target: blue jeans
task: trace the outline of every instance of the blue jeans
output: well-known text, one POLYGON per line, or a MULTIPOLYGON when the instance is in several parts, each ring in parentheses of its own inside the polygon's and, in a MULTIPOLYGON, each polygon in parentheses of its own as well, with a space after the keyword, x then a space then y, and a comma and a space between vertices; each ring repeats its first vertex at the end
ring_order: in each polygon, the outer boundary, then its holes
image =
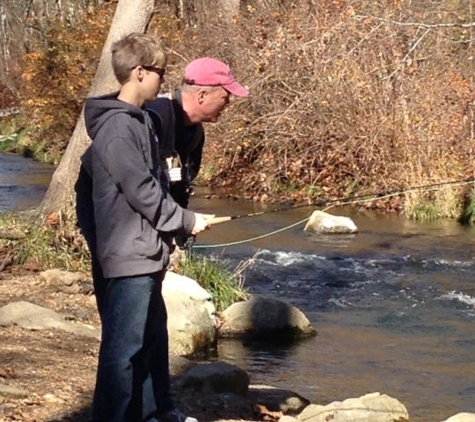
POLYGON ((100 349, 95 392, 93 402, 93 422, 138 422, 151 420, 158 415, 175 409, 170 394, 168 347, 167 314, 161 291, 165 271, 159 273, 139 276, 110 279, 103 279, 104 285, 96 293, 102 319, 102 339, 100 349))

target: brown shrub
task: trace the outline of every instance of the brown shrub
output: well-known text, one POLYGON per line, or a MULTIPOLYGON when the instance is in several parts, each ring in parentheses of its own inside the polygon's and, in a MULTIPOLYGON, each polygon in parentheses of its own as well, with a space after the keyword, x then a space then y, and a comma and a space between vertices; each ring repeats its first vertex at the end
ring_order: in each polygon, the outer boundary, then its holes
POLYGON ((1 82, 0 83, 0 110, 6 109, 17 106, 17 101, 15 96, 10 87, 1 82))
POLYGON ((47 46, 24 56, 22 66, 22 84, 19 90, 25 125, 36 127, 28 141, 38 156, 39 150, 47 160, 58 163, 65 149, 79 116, 91 82, 93 78, 108 31, 114 7, 107 4, 92 14, 83 13, 75 27, 71 28, 68 23, 62 20, 56 20, 51 23, 46 36, 47 46))
MULTIPOLYGON (((307 200, 343 198, 407 190, 411 187, 473 177, 475 111, 473 27, 468 2, 460 0, 406 2, 402 0, 354 0, 292 1, 258 0, 243 3, 239 16, 229 16, 213 2, 183 2, 184 10, 175 10, 176 1, 161 2, 148 31, 158 33, 170 48, 170 63, 164 88, 168 92, 178 85, 185 63, 199 56, 213 56, 228 62, 239 80, 250 85, 250 99, 235 100, 217 125, 209 125, 204 162, 211 186, 238 189, 256 198, 307 200)), ((106 35, 111 13, 87 16, 76 30, 57 26, 51 29, 49 51, 29 54, 25 59, 23 102, 30 123, 47 127, 44 138, 62 140, 57 145, 65 146, 79 113, 106 35)), ((436 196, 431 190, 422 190, 364 205, 411 213, 419 204, 436 196)), ((455 215, 453 200, 443 199, 438 203, 451 202, 448 210, 439 205, 438 215, 455 215)), ((450 188, 453 195, 461 195, 456 188, 450 188)), ((450 197, 445 191, 439 198, 450 197)))
MULTIPOLYGON (((209 182, 218 187, 240 187, 251 196, 267 196, 300 199, 335 198, 407 189, 416 186, 473 177, 473 143, 474 105, 473 60, 468 59, 474 53, 469 34, 469 9, 466 2, 449 0, 436 4, 425 1, 407 4, 398 0, 348 2, 327 0, 320 2, 294 1, 284 8, 275 2, 255 2, 235 18, 204 13, 194 17, 194 24, 181 28, 180 42, 172 46, 178 58, 187 60, 202 55, 211 55, 229 62, 237 77, 250 85, 251 97, 233 105, 216 126, 209 126, 207 130, 212 143, 208 143, 206 159, 216 173, 209 182)), ((368 205, 403 210, 403 202, 393 200, 368 205)), ((420 200, 425 197, 421 189, 420 200)))

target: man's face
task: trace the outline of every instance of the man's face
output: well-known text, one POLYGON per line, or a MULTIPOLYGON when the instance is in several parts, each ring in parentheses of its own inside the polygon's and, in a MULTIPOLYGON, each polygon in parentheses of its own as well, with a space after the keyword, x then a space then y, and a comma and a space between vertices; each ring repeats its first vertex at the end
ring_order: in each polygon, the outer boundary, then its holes
POLYGON ((215 87, 210 89, 200 91, 199 96, 200 94, 201 105, 200 109, 201 115, 201 122, 209 122, 213 123, 217 122, 221 113, 224 109, 229 103, 230 99, 230 93, 221 87, 215 87))

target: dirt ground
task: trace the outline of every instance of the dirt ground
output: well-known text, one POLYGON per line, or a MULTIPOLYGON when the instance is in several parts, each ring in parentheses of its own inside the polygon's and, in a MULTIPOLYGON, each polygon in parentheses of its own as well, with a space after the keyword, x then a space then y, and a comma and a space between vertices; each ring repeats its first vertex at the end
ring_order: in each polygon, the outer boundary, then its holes
MULTIPOLYGON (((0 387, 4 386, 13 387, 18 390, 10 395, 0 395, 0 421, 50 422, 57 421, 85 422, 90 420, 90 406, 94 381, 99 342, 94 339, 67 333, 61 330, 50 330, 34 331, 15 326, 0 328, 0 387)), ((99 323, 93 296, 81 294, 70 295, 50 289, 37 273, 12 275, 3 271, 0 275, 0 307, 15 301, 23 300, 46 307, 66 316, 70 320, 91 324, 98 327, 99 323)))
MULTIPOLYGON (((0 327, 0 422, 22 421, 27 422, 89 422, 91 415, 91 402, 94 383, 99 344, 96 339, 70 334, 60 330, 50 330, 32 331, 16 326, 0 327), (11 394, 1 393, 1 390, 14 389, 11 394)), ((73 321, 99 326, 94 296, 90 294, 68 294, 56 291, 46 285, 38 273, 12 274, 3 270, 0 274, 0 307, 12 302, 23 300, 51 309, 73 321)), ((227 417, 223 414, 216 413, 216 406, 211 413, 209 407, 190 397, 183 401, 175 397, 180 410, 199 418, 200 422, 237 419, 243 419, 237 412, 235 417, 227 417)))

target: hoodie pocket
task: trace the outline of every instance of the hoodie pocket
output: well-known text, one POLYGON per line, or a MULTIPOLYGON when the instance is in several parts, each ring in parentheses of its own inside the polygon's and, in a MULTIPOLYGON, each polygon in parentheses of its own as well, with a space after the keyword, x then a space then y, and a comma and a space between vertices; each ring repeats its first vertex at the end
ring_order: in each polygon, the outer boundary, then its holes
POLYGON ((152 227, 146 220, 143 225, 142 232, 140 236, 134 239, 134 245, 136 253, 143 256, 150 257, 155 257, 161 253, 163 248, 162 241, 159 232, 152 227))

